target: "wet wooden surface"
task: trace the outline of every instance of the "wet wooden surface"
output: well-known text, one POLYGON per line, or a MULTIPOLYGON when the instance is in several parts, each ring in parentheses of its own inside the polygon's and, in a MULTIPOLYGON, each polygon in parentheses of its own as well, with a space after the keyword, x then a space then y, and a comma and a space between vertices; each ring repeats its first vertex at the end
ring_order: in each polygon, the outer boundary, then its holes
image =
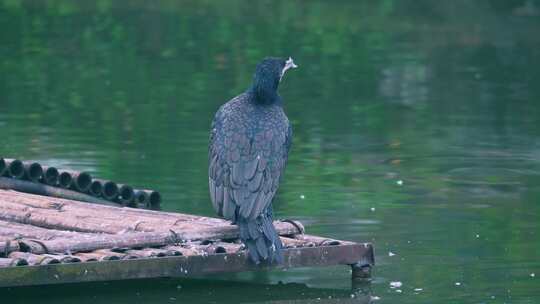
POLYGON ((353 275, 360 272, 354 270, 370 268, 374 263, 372 244, 343 241, 305 234, 301 223, 293 221, 278 221, 274 223, 284 245, 285 262, 281 265, 254 265, 248 257, 246 250, 238 238, 238 228, 229 222, 221 219, 176 213, 97 205, 68 200, 0 190, 0 287, 148 278, 169 277, 191 277, 212 273, 263 270, 270 268, 313 267, 333 265, 353 265, 353 275))

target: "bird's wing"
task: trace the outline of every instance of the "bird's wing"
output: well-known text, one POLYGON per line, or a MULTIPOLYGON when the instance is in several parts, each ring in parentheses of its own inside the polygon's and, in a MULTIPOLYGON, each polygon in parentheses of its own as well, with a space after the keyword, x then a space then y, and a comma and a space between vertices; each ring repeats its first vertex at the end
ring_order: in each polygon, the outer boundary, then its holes
POLYGON ((246 128, 235 124, 235 128, 231 128, 217 115, 213 124, 209 150, 209 185, 212 202, 215 209, 219 215, 234 221, 238 215, 246 219, 256 219, 268 206, 277 191, 287 160, 288 150, 290 146, 290 134, 289 122, 274 124, 272 128, 266 128, 262 131, 252 133, 246 128))

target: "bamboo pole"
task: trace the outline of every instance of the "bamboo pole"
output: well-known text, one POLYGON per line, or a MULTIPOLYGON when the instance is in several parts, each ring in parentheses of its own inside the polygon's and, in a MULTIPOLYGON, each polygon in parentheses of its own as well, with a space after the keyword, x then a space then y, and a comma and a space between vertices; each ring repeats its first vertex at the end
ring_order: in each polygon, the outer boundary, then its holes
POLYGON ((35 162, 27 161, 23 161, 24 173, 24 179, 28 180, 35 183, 39 182, 40 180, 43 176, 43 169, 41 165, 39 163, 35 162))
POLYGON ((44 170, 43 176, 41 181, 46 184, 51 186, 55 186, 58 184, 59 174, 57 168, 50 166, 43 166, 43 172, 44 170))
POLYGON ((230 222, 220 219, 175 213, 159 212, 149 210, 115 207, 90 204, 63 199, 56 199, 11 191, 0 191, 0 199, 3 203, 0 207, 0 219, 50 228, 54 228, 62 230, 72 230, 86 232, 94 232, 117 233, 126 230, 151 231, 182 230, 180 229, 199 230, 203 228, 213 229, 226 226, 231 226, 230 222), (35 209, 29 209, 25 207, 35 207, 35 209), (34 217, 28 217, 33 213, 34 217), (81 217, 82 213, 86 216, 81 217))
POLYGON ((19 259, 23 259, 27 261, 29 265, 39 265, 58 264, 62 261, 54 256, 48 255, 39 255, 27 252, 13 252, 9 254, 9 258, 19 259))
POLYGON ((138 189, 134 190, 134 199, 138 206, 139 205, 145 205, 145 207, 148 203, 149 196, 148 193, 142 190, 136 190, 138 189))
POLYGON ((7 166, 5 160, 2 158, 0 158, 0 176, 4 176, 4 175, 7 171, 7 166))
POLYGON ((93 179, 102 183, 102 191, 101 196, 107 200, 111 200, 110 201, 114 200, 118 197, 119 193, 118 185, 115 183, 111 181, 99 179, 93 179))
POLYGON ((99 180, 93 179, 95 180, 92 180, 89 190, 89 194, 95 197, 100 197, 102 193, 103 189, 103 185, 99 180))
POLYGON ((4 159, 5 162, 7 166, 7 176, 19 179, 22 179, 24 176, 24 168, 23 164, 20 160, 16 159, 4 159))
POLYGON ((308 247, 312 247, 316 246, 316 243, 312 241, 298 239, 286 237, 280 237, 281 241, 285 248, 293 248, 308 247))
POLYGON ((72 180, 71 189, 80 192, 84 193, 88 192, 89 189, 92 181, 92 179, 91 175, 87 172, 81 171, 67 170, 63 170, 63 173, 67 173, 71 175, 72 180))
POLYGON ((42 240, 48 240, 58 238, 77 238, 81 237, 81 232, 66 231, 62 230, 48 229, 35 226, 22 224, 14 222, 0 221, 0 236, 11 237, 11 239, 18 238, 28 238, 42 240))
POLYGON ((328 246, 343 245, 347 245, 354 244, 353 242, 343 241, 338 240, 334 239, 321 237, 317 236, 302 234, 297 234, 293 236, 293 237, 298 240, 306 242, 315 244, 317 246, 328 246))
MULTIPOLYGON (((101 234, 89 235, 76 239, 72 238, 62 239, 45 240, 37 242, 33 240, 23 239, 19 240, 19 245, 26 251, 38 254, 46 253, 85 252, 92 251, 97 249, 118 248, 134 248, 157 247, 193 240, 220 239, 233 239, 238 237, 239 234, 237 226, 230 225, 224 227, 206 228, 196 231, 185 232, 181 231, 159 232, 135 232, 120 234, 101 234)), ((275 222, 276 229, 280 235, 290 235, 297 232, 297 227, 287 222, 275 222)))
POLYGON ((100 249, 92 251, 92 253, 102 254, 112 256, 116 256, 120 259, 136 259, 139 257, 137 256, 126 253, 129 248, 111 248, 109 249, 100 249))
POLYGON ((11 252, 20 250, 20 246, 18 241, 17 241, 11 240, 13 241, 8 241, 0 242, 0 257, 4 257, 11 252))
POLYGON ((176 251, 180 252, 182 256, 194 256, 203 254, 203 251, 199 249, 195 248, 189 248, 181 246, 175 245, 170 245, 163 247, 166 250, 176 251))
POLYGON ((32 240, 23 239, 19 241, 20 245, 27 251, 37 254, 50 253, 62 253, 69 252, 73 253, 82 252, 91 252, 98 249, 123 248, 146 247, 152 247, 177 242, 171 233, 127 233, 122 235, 96 235, 92 237, 82 238, 77 240, 71 239, 59 239, 36 242, 32 240))
POLYGON ((76 253, 75 256, 76 256, 85 262, 94 261, 101 261, 118 260, 122 259, 125 255, 116 253, 104 253, 95 251, 93 252, 86 252, 76 253))
POLYGON ((113 234, 122 232, 126 230, 126 228, 113 223, 111 224, 98 221, 92 221, 88 219, 82 221, 76 218, 66 218, 60 213, 56 214, 43 214, 42 212, 24 211, 9 209, 0 209, 0 219, 5 221, 16 222, 24 224, 28 224, 40 227, 61 230, 68 230, 93 233, 104 233, 113 234))
POLYGON ((163 223, 178 223, 185 222, 194 223, 211 226, 219 224, 228 224, 229 222, 223 219, 204 217, 186 214, 129 208, 119 208, 116 206, 108 205, 90 204, 74 200, 58 198, 53 198, 31 194, 24 193, 13 191, 0 190, 0 199, 5 202, 11 202, 24 204, 31 207, 56 209, 60 211, 70 211, 87 214, 92 214, 97 213, 102 217, 107 217, 108 215, 125 217, 136 216, 136 220, 149 221, 157 221, 163 223))
POLYGON ((193 247, 198 248, 209 254, 222 253, 235 253, 240 251, 245 247, 241 244, 232 243, 224 242, 212 242, 212 243, 205 245, 198 245, 193 247))
POLYGON ((100 204, 112 206, 116 206, 116 204, 81 193, 77 192, 41 184, 38 184, 26 181, 18 180, 2 177, 0 177, 0 189, 11 189, 23 192, 41 195, 68 199, 75 200, 97 204, 100 204))
POLYGON ((182 254, 182 252, 177 250, 171 249, 161 249, 164 250, 167 256, 181 256, 182 254))
POLYGON ((51 199, 51 198, 18 193, 13 191, 7 193, 0 190, 0 210, 4 209, 13 210, 46 214, 58 215, 59 214, 66 218, 80 218, 83 214, 86 219, 94 218, 103 221, 126 222, 130 224, 124 228, 133 227, 142 229, 149 225, 163 226, 168 225, 180 225, 186 222, 166 218, 161 218, 148 216, 144 214, 126 213, 124 208, 115 208, 112 210, 108 210, 85 208, 94 205, 83 203, 77 205, 69 204, 65 204, 58 199, 51 199))
POLYGON ((161 196, 159 192, 152 190, 140 189, 136 189, 134 190, 135 196, 135 200, 137 204, 143 204, 145 205, 147 209, 156 210, 160 210, 161 200, 161 196))
POLYGON ((61 188, 68 189, 72 187, 73 181, 72 177, 70 173, 65 171, 59 171, 58 184, 61 188))
POLYGON ((136 203, 134 203, 134 191, 132 187, 128 185, 124 184, 118 184, 119 192, 118 198, 121 203, 123 206, 136 207, 136 203))
POLYGON ((159 210, 160 208, 161 200, 161 196, 159 192, 152 190, 142 190, 146 192, 147 192, 149 196, 147 206, 148 209, 155 210, 159 210))
MULTIPOLYGON (((167 252, 173 252, 173 251, 151 248, 145 248, 141 249, 131 249, 124 252, 128 254, 136 256, 140 258, 157 257, 163 257, 168 256, 167 252)), ((178 251, 174 251, 180 253, 177 255, 181 255, 182 254, 178 251)))
POLYGON ((43 254, 42 256, 51 258, 56 259, 57 259, 62 263, 77 263, 82 261, 79 257, 72 255, 62 255, 54 254, 56 255, 48 254, 43 254))
POLYGON ((26 260, 18 258, 0 258, 0 268, 4 267, 19 266, 23 266, 28 265, 28 262, 26 260))
MULTIPOLYGON (((15 203, 4 201, 0 206, 0 220, 9 221, 32 225, 47 228, 63 230, 70 230, 82 232, 115 234, 130 231, 159 232, 165 232, 170 231, 179 232, 183 235, 182 239, 191 239, 198 238, 199 233, 203 235, 207 234, 211 236, 218 235, 222 232, 231 234, 236 227, 227 222, 217 225, 200 225, 201 222, 185 222, 169 223, 169 225, 164 225, 164 221, 134 221, 132 217, 128 217, 117 214, 117 218, 108 218, 104 215, 94 214, 88 214, 84 216, 77 216, 75 213, 70 216, 65 212, 60 212, 56 210, 34 208, 15 203), (234 227, 232 231, 230 227, 234 227)), ((276 227, 285 223, 275 222, 276 227)), ((295 232, 293 229, 292 234, 298 233, 298 227, 295 232)), ((288 223, 288 225, 295 227, 294 224, 288 223)), ((231 238, 235 238, 234 234, 231 238)))
POLYGON ((150 218, 146 219, 134 216, 128 216, 117 213, 105 214, 94 212, 75 212, 63 210, 30 207, 29 204, 21 204, 9 201, 4 201, 0 206, 0 220, 9 221, 53 229, 66 230, 95 233, 108 233, 112 234, 130 231, 138 231, 153 232, 173 230, 196 230, 205 227, 211 227, 208 225, 200 225, 200 222, 175 222, 150 218))

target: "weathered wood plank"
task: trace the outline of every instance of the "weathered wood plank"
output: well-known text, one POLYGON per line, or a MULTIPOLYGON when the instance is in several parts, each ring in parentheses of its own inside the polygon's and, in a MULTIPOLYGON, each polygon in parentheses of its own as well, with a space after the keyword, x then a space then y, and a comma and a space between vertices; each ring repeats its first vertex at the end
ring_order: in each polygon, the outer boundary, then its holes
MULTIPOLYGON (((0 190, 0 220, 51 229, 95 233, 118 234, 131 231, 154 232, 167 232, 172 231, 186 240, 207 238, 214 239, 234 238, 238 236, 237 227, 232 225, 228 221, 213 218, 136 209, 112 207, 71 201, 55 198, 42 197, 29 194, 0 190), (203 233, 199 238, 198 233, 203 233), (219 237, 221 233, 225 234, 219 237)), ((303 228, 300 222, 275 222, 276 228, 280 234, 293 234, 300 233, 303 228), (280 232, 280 227, 287 227, 287 233, 280 232)))
POLYGON ((105 214, 119 214, 122 216, 138 216, 146 219, 150 218, 162 220, 169 220, 173 222, 201 222, 201 224, 210 225, 228 223, 228 221, 222 219, 205 217, 194 215, 170 212, 141 209, 136 209, 127 207, 99 205, 72 200, 36 195, 9 190, 0 190, 0 201, 5 202, 10 202, 24 204, 30 207, 49 209, 54 209, 60 211, 68 212, 73 211, 79 213, 83 210, 86 212, 105 214))
MULTIPOLYGON (((59 215, 63 218, 77 218, 87 222, 93 222, 97 219, 100 223, 107 224, 112 227, 99 232, 99 226, 93 229, 97 232, 114 233, 118 231, 129 229, 139 231, 156 231, 170 228, 171 225, 176 229, 184 229, 190 225, 194 227, 201 226, 211 226, 217 223, 226 225, 226 221, 222 220, 216 221, 213 219, 202 217, 196 217, 189 215, 183 216, 180 214, 175 217, 150 213, 130 212, 128 208, 102 206, 48 197, 39 196, 13 191, 4 191, 0 190, 0 209, 7 209, 3 211, 10 215, 10 210, 15 211, 27 212, 27 216, 32 214, 55 218, 59 215)), ((61 221, 49 221, 48 225, 57 225, 62 228, 66 225, 74 225, 67 220, 65 222, 61 221)))
MULTIPOLYGON (((119 280, 141 278, 172 277, 191 277, 211 273, 248 271, 268 269, 275 266, 257 266, 251 262, 245 252, 239 253, 202 255, 139 259, 51 265, 0 268, 0 287, 36 285, 81 282, 119 280)), ((312 266, 349 265, 368 257, 372 257, 372 247, 368 244, 354 244, 348 245, 296 248, 284 249, 284 263, 278 268, 286 268, 312 266)))
POLYGON ((0 268, 5 267, 21 266, 28 265, 28 263, 25 259, 13 258, 0 258, 0 268))
POLYGON ((0 244, 0 257, 4 257, 8 255, 11 252, 20 250, 19 243, 16 241, 9 240, 7 241, 1 241, 0 244))
MULTIPOLYGON (((38 254, 48 253, 87 252, 99 249, 114 248, 155 247, 173 244, 189 240, 210 240, 233 239, 237 238, 239 233, 237 226, 231 225, 226 226, 208 227, 199 229, 195 231, 142 232, 136 232, 120 234, 83 234, 78 238, 57 238, 49 240, 40 240, 39 242, 29 239, 24 239, 18 240, 19 246, 24 247, 26 251, 38 254)), ((284 235, 289 235, 297 233, 297 227, 288 222, 275 222, 275 227, 279 234, 284 235)))
POLYGON ((0 236, 10 237, 9 239, 13 240, 15 238, 26 238, 44 240, 48 240, 58 238, 75 238, 87 235, 87 234, 79 232, 75 232, 62 230, 48 229, 30 225, 22 224, 14 222, 9 222, 0 220, 0 236))

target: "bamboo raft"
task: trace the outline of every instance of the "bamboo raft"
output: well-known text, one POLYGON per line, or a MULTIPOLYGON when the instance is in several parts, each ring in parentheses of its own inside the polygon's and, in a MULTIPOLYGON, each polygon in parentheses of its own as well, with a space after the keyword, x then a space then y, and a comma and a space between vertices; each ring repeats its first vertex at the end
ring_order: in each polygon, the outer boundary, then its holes
POLYGON ((254 265, 249 259, 245 249, 238 239, 238 228, 229 222, 221 219, 177 213, 87 203, 74 200, 24 193, 12 190, 0 190, 0 287, 117 280, 141 278, 174 277, 193 277, 212 273, 250 271, 274 267, 288 268, 296 267, 336 265, 351 265, 353 278, 368 278, 374 262, 373 249, 370 243, 355 243, 305 234, 303 225, 296 221, 279 221, 273 222, 284 245, 284 263, 278 266, 254 265))

